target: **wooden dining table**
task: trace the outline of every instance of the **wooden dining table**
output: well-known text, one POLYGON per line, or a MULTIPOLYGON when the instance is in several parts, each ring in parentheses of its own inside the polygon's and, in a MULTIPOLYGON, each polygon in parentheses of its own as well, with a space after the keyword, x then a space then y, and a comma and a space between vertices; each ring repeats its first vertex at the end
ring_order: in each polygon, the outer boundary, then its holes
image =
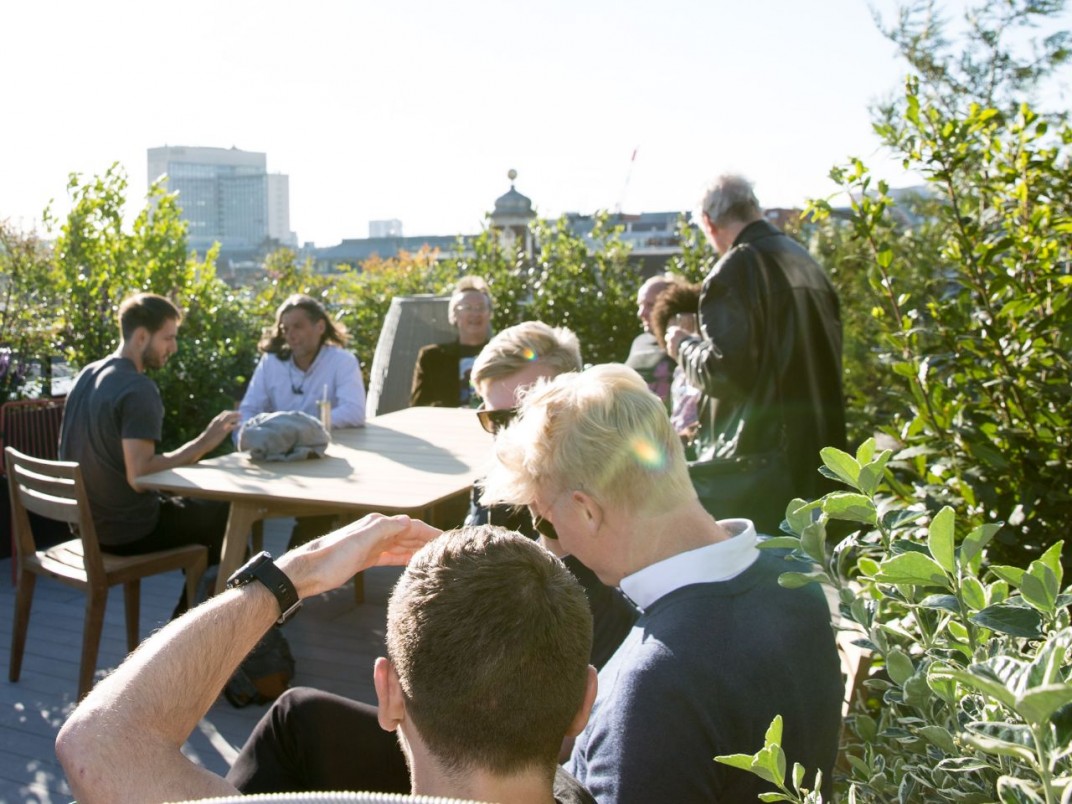
POLYGON ((230 510, 216 584, 217 593, 244 559, 248 538, 254 523, 267 517, 330 514, 356 518, 368 513, 405 514, 433 521, 438 508, 467 494, 493 457, 491 436, 483 430, 472 410, 431 407, 409 408, 371 418, 363 427, 332 430, 332 440, 323 457, 287 462, 253 461, 247 452, 237 452, 137 478, 140 487, 187 497, 229 500, 230 510))

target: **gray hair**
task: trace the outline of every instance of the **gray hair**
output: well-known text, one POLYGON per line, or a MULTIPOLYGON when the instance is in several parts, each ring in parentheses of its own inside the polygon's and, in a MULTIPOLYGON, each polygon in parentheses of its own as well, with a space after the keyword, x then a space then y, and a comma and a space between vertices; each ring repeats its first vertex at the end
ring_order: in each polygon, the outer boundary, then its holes
MULTIPOLYGON (((461 278, 454 287, 448 307, 448 322, 453 326, 457 326, 457 308, 464 299, 465 293, 470 292, 478 292, 483 294, 485 298, 490 312, 494 307, 493 299, 487 284, 483 278, 475 275, 468 275, 461 278)), ((489 337, 490 335, 490 322, 489 324, 489 337)))
POLYGON ((729 221, 749 223, 762 217, 762 210, 756 197, 751 183, 741 175, 725 174, 718 177, 709 184, 702 197, 699 207, 697 219, 705 213, 715 226, 725 225, 729 221))

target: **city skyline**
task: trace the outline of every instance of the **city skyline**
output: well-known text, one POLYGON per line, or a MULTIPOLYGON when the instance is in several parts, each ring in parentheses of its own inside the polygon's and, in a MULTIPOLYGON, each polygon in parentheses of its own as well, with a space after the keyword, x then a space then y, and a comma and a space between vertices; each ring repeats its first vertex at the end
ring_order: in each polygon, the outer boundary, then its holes
MULTIPOLYGON (((918 182, 880 154, 867 106, 898 91, 907 68, 876 28, 865 0, 827 0, 821 17, 812 6, 772 0, 734 6, 672 0, 658 6, 636 0, 505 4, 476 0, 447 4, 418 0, 381 4, 328 0, 300 9, 279 0, 217 4, 192 0, 178 12, 129 0, 104 0, 96 5, 60 0, 51 4, 15 4, 7 13, 0 69, 11 80, 7 107, 17 122, 0 132, 0 215, 25 228, 37 225, 50 198, 64 214, 67 173, 101 174, 117 160, 127 172, 129 218, 143 206, 146 149, 165 145, 230 148, 267 153, 271 171, 289 176, 291 231, 321 247, 366 234, 370 220, 399 220, 407 236, 477 232, 496 198, 508 189, 507 169, 518 170, 516 184, 543 217, 617 209, 630 213, 692 209, 708 179, 730 170, 750 176, 765 207, 789 207, 833 192, 828 169, 858 155, 896 186, 918 182)), ((889 16, 893 0, 876 0, 877 9, 889 16)))

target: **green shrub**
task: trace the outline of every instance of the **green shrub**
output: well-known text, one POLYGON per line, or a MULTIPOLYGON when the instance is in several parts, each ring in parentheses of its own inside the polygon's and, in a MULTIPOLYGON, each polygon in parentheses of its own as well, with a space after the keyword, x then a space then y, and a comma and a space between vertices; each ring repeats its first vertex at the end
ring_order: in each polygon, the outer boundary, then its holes
POLYGON ((641 280, 637 271, 629 262, 629 247, 619 237, 620 232, 608 224, 606 216, 597 220, 590 242, 574 233, 565 220, 534 222, 532 230, 536 248, 530 260, 519 245, 511 249, 504 248, 493 231, 484 231, 471 245, 472 255, 457 254, 450 262, 459 274, 474 273, 486 278, 495 299, 494 328, 499 330, 526 320, 540 320, 550 325, 568 327, 579 337, 585 363, 623 361, 628 354, 631 342, 639 332, 635 298, 641 280))
POLYGON ((24 234, 5 221, 0 221, 0 402, 45 394, 50 390, 42 385, 46 366, 41 365, 52 353, 57 334, 53 317, 42 315, 40 311, 57 309, 61 302, 51 278, 51 264, 48 250, 35 234, 24 234), (35 377, 37 368, 43 371, 35 377))
MULTIPOLYGON (((903 446, 895 458, 902 497, 952 504, 972 523, 1002 518, 1009 524, 993 548, 1000 560, 1023 564, 1038 556, 1072 525, 1072 463, 1068 459, 1072 442, 1072 308, 1069 304, 1072 218, 1072 189, 1067 152, 1072 131, 1062 125, 1057 132, 1025 106, 1011 119, 996 110, 972 106, 964 117, 952 117, 920 102, 916 82, 908 81, 903 125, 880 127, 886 140, 910 156, 940 199, 926 208, 928 217, 910 229, 892 220, 894 205, 884 182, 875 182, 860 161, 833 173, 852 197, 853 264, 862 268, 874 299, 866 322, 857 310, 854 333, 867 326, 863 354, 850 352, 849 378, 864 377, 864 385, 849 386, 865 403, 865 417, 903 446)), ((818 203, 814 210, 821 218, 830 208, 818 203)))
POLYGON ((901 446, 893 461, 900 498, 954 506, 970 524, 1003 519, 1007 524, 991 548, 996 560, 1024 564, 1038 557, 1072 526, 1072 420, 1072 308, 1069 304, 1072 219, 1072 184, 1068 180, 1072 131, 1059 116, 1041 115, 1027 103, 1042 80, 1070 59, 1068 30, 1034 38, 1032 31, 1056 18, 1064 2, 1012 0, 1006 3, 979 3, 965 10, 964 36, 952 36, 933 2, 901 6, 894 25, 883 29, 913 70, 903 93, 877 108, 875 129, 886 148, 927 183, 919 198, 899 200, 857 159, 831 173, 852 204, 847 223, 830 220, 830 203, 817 201, 811 210, 819 223, 813 243, 830 269, 842 299, 846 325, 845 382, 855 443, 880 430, 901 446))
MULTIPOLYGON (((813 573, 786 572, 779 581, 790 589, 814 582, 827 584, 837 597, 843 623, 859 630, 858 642, 873 653, 873 673, 850 713, 842 747, 847 773, 834 786, 857 802, 1059 802, 1072 795, 1072 686, 1069 676, 1071 590, 1062 590, 1061 541, 1024 568, 986 563, 988 549, 1000 526, 986 523, 958 533, 956 513, 948 506, 933 514, 921 505, 907 505, 888 493, 889 450, 878 453, 870 439, 853 455, 829 448, 823 451, 824 473, 849 487, 810 503, 798 499, 788 506, 784 535, 767 540, 762 547, 783 549, 817 564, 813 573), (828 527, 835 520, 851 522, 861 529, 835 544, 827 543, 828 527)), ((719 757, 720 761, 753 770, 781 788, 764 801, 817 801, 818 783, 805 787, 806 769, 794 768, 787 784, 785 758, 777 744, 781 729, 774 723, 764 747, 754 756, 719 757)))
POLYGON ((62 223, 46 211, 45 222, 58 231, 48 276, 59 304, 41 304, 39 290, 27 288, 20 302, 41 321, 55 321, 53 350, 62 354, 76 370, 115 351, 120 340, 117 317, 120 301, 134 293, 148 291, 172 297, 184 312, 178 351, 165 368, 154 375, 165 403, 163 442, 168 449, 194 437, 219 410, 231 408, 254 359, 255 327, 251 312, 215 274, 215 249, 199 260, 187 252, 186 224, 181 218, 176 195, 166 193, 162 185, 154 184, 129 233, 123 225, 127 186, 125 173, 115 164, 104 175, 86 180, 72 173, 67 188, 73 208, 62 223))

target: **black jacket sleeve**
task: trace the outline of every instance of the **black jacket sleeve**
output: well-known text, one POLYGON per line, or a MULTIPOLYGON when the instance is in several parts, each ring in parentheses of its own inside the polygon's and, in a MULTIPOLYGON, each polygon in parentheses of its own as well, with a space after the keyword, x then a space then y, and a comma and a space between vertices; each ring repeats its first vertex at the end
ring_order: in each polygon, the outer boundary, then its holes
POLYGON ((715 271, 705 281, 701 290, 699 320, 702 337, 693 337, 682 342, 679 352, 679 363, 683 368, 690 383, 712 398, 747 395, 755 384, 761 356, 758 338, 762 336, 762 329, 755 317, 761 312, 752 297, 751 286, 756 267, 756 259, 747 246, 738 246, 729 252, 715 271))

